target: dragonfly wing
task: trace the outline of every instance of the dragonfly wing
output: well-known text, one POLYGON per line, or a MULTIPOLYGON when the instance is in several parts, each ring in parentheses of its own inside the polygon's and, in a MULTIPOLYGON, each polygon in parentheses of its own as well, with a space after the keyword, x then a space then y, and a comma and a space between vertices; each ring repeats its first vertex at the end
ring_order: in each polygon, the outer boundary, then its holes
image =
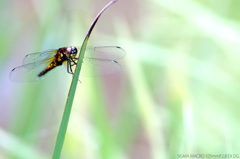
POLYGON ((43 61, 41 60, 47 59, 52 57, 56 54, 57 50, 46 50, 46 51, 34 53, 26 55, 24 59, 22 64, 25 65, 23 64, 33 63, 39 61, 43 61))
POLYGON ((124 57, 126 53, 125 52, 121 47, 115 46, 98 46, 96 47, 87 47, 86 52, 87 53, 83 56, 90 58, 109 59, 112 60, 118 60, 124 57))
POLYGON ((50 58, 38 61, 32 63, 24 64, 18 67, 14 68, 11 72, 9 76, 10 80, 17 82, 31 82, 36 81, 44 78, 42 76, 38 78, 38 74, 46 68, 52 61, 54 57, 53 57, 51 58, 50 58))
POLYGON ((117 61, 113 60, 97 58, 89 58, 85 57, 83 61, 83 63, 80 75, 83 76, 94 76, 105 75, 109 75, 117 73, 121 71, 121 66, 117 61))

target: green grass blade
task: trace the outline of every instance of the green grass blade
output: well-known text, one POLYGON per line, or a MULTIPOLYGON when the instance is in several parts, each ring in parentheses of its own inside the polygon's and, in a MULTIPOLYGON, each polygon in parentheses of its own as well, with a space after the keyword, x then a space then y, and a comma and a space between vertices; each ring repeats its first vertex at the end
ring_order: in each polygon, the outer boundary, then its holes
POLYGON ((68 123, 72 106, 76 89, 81 68, 82 62, 86 48, 88 40, 93 29, 98 20, 101 15, 106 9, 117 1, 118 0, 114 0, 114 1, 109 2, 99 13, 95 18, 91 25, 85 38, 82 45, 80 52, 79 59, 77 65, 71 85, 68 96, 66 104, 60 127, 57 138, 53 155, 52 159, 59 159, 63 145, 64 140, 66 133, 68 123))

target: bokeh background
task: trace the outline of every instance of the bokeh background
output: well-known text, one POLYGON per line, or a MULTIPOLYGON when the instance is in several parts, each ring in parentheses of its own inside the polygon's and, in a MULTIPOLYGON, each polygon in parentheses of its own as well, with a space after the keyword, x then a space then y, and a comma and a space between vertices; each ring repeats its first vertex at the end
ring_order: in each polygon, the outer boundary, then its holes
MULTIPOLYGON (((126 52, 126 56, 121 60, 122 72, 110 76, 90 77, 79 77, 82 83, 78 84, 61 158, 66 159, 150 159, 177 158, 182 154, 238 154, 240 149, 239 135, 240 77, 239 65, 240 61, 239 47, 240 43, 240 0, 120 0, 103 14, 92 33, 90 40, 90 45, 114 45, 121 46, 126 52)), ((14 83, 9 80, 9 73, 15 67, 21 65, 24 56, 30 53, 67 46, 75 45, 80 46, 94 17, 109 1, 105 0, 93 0, 89 1, 81 0, 0 0, 0 7, 0 141, 0 159, 46 159, 52 157, 55 143, 72 77, 66 72, 66 68, 62 67, 57 68, 46 76, 44 80, 33 83, 14 83)))

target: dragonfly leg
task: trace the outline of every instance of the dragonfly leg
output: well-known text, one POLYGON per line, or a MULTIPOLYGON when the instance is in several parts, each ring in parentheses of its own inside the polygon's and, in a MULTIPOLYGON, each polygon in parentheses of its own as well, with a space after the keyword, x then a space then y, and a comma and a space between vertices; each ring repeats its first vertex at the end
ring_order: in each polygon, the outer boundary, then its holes
POLYGON ((69 59, 67 62, 67 71, 69 74, 73 74, 72 69, 71 61, 69 59))
POLYGON ((77 62, 78 58, 74 58, 73 60, 72 58, 72 62, 75 64, 73 65, 77 65, 76 60, 77 62))
POLYGON ((69 70, 69 61, 67 61, 67 72, 70 73, 69 70))
MULTIPOLYGON (((74 76, 74 74, 72 70, 72 66, 76 65, 78 63, 74 62, 79 59, 77 58, 71 60, 69 59, 67 62, 67 71, 70 75, 71 73, 73 78, 74 76), (73 64, 70 63, 73 62, 73 64)), ((78 80, 80 83, 82 82, 78 79, 78 80)))
MULTIPOLYGON (((71 60, 73 61, 71 62, 75 63, 71 66, 76 65, 77 65, 76 60, 77 62, 78 58, 75 58, 71 60)), ((81 82, 78 78, 79 83, 81 83, 81 82)), ((74 77, 74 74, 73 75, 74 77)))

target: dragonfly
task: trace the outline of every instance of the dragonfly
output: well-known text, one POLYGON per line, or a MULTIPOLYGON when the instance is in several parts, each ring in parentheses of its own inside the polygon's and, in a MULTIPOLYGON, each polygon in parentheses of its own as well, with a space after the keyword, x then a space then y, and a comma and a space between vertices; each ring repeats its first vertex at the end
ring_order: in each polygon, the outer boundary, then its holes
MULTIPOLYGON (((73 67, 77 65, 78 58, 77 55, 80 51, 80 47, 71 46, 69 47, 62 47, 58 49, 53 49, 26 55, 23 60, 22 65, 14 68, 10 73, 9 77, 11 81, 18 82, 32 82, 44 79, 45 75, 52 70, 59 66, 63 64, 67 67, 67 72, 74 76, 73 67)), ((125 50, 118 46, 97 46, 95 47, 87 47, 86 52, 83 59, 82 68, 83 72, 81 71, 80 75, 85 76, 106 75, 110 75, 121 71, 121 66, 117 60, 119 60, 125 56, 125 50)))

